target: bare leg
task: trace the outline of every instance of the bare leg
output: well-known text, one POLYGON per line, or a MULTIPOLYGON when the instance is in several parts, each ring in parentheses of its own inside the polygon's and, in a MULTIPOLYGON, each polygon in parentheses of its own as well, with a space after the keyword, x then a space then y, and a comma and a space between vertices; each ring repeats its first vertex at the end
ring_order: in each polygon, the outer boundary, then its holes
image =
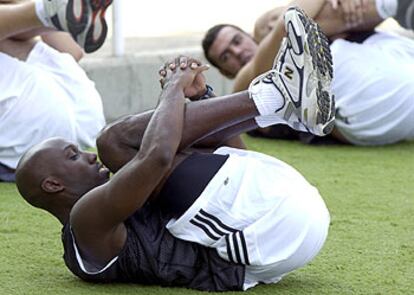
POLYGON ((40 30, 45 29, 45 31, 51 30, 44 27, 38 18, 35 11, 35 6, 34 2, 30 1, 16 4, 0 5, 0 41, 18 34, 33 30, 40 30))
MULTIPOLYGON (((240 133, 257 127, 254 118, 259 115, 253 100, 250 99, 247 91, 230 95, 193 102, 187 104, 184 121, 183 136, 178 150, 182 150, 192 145, 196 142, 204 147, 215 147, 224 141, 240 133)), ((147 125, 153 113, 153 110, 143 113, 121 119, 107 126, 97 140, 98 152, 101 159, 106 166, 114 173, 135 156, 141 144, 141 140, 145 131, 147 125)))

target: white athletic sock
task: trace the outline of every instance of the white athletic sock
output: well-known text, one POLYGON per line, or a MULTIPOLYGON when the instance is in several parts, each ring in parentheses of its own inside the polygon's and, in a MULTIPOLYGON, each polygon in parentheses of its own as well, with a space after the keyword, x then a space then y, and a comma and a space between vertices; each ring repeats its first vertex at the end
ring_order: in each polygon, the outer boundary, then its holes
POLYGON ((381 18, 386 19, 386 18, 395 16, 397 12, 398 4, 398 0, 375 0, 376 4, 377 11, 381 18))
POLYGON ((274 114, 276 110, 280 109, 284 104, 284 98, 278 90, 273 83, 265 84, 267 83, 260 83, 249 88, 249 96, 254 102, 258 110, 260 115, 267 115, 274 114))
POLYGON ((48 27, 52 27, 54 26, 50 23, 50 19, 47 16, 44 3, 44 0, 35 0, 35 8, 36 14, 38 18, 42 23, 44 26, 48 27))
POLYGON ((255 117, 255 120, 258 126, 262 128, 277 124, 284 124, 288 125, 294 129, 302 131, 308 131, 299 121, 295 113, 290 114, 288 122, 284 117, 286 111, 285 106, 285 98, 279 90, 276 85, 269 81, 264 83, 262 76, 257 77, 263 81, 256 83, 253 81, 249 88, 249 96, 254 102, 260 116, 255 117))

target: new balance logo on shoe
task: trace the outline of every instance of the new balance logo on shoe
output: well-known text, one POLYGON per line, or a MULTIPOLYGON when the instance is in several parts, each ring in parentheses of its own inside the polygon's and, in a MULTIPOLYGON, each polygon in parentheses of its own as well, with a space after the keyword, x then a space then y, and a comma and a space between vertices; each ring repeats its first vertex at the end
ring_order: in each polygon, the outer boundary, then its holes
POLYGON ((292 80, 293 78, 293 73, 294 73, 292 69, 288 67, 286 67, 284 74, 288 79, 292 80))

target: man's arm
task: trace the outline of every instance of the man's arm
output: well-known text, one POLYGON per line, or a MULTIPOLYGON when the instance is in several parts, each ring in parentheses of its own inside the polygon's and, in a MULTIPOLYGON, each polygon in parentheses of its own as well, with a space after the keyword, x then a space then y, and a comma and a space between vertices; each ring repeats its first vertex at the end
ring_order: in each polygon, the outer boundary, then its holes
POLYGON ((18 41, 25 41, 40 36, 43 42, 60 52, 65 53, 71 54, 78 63, 84 55, 84 51, 74 40, 69 33, 63 32, 59 32, 54 30, 41 28, 43 29, 37 29, 31 30, 26 32, 11 36, 10 39, 18 41))
POLYGON ((275 27, 279 18, 283 14, 286 9, 284 6, 279 6, 265 13, 258 18, 255 23, 253 35, 254 39, 257 43, 260 43, 275 27))
POLYGON ((84 55, 84 51, 74 40, 69 33, 63 32, 59 32, 53 31, 55 32, 46 33, 41 35, 42 40, 47 44, 58 51, 63 53, 67 53, 73 56, 73 57, 78 63, 84 55))
POLYGON ((132 160, 116 173, 112 179, 105 184, 90 191, 77 202, 71 212, 70 221, 77 244, 85 256, 90 258, 96 264, 103 265, 119 253, 126 240, 127 233, 123 222, 132 214, 143 205, 169 170, 175 157, 182 135, 185 100, 183 88, 194 79, 194 73, 206 70, 203 66, 192 69, 188 67, 183 71, 178 66, 187 62, 186 58, 176 62, 176 69, 169 72, 166 84, 161 94, 161 101, 151 118, 142 139, 141 147, 132 160))

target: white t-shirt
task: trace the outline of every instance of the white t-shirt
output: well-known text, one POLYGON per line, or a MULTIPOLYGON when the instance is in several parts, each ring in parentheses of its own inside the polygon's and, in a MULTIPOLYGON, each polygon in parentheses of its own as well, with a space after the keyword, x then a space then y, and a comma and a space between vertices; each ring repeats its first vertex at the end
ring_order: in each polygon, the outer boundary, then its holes
POLYGON ((337 116, 336 121, 336 127, 347 140, 356 145, 379 145, 388 144, 404 140, 414 139, 414 40, 382 32, 378 32, 360 44, 340 39, 333 42, 331 48, 333 56, 334 70, 333 91, 336 97, 337 116))
POLYGON ((95 138, 105 123, 100 95, 96 90, 93 82, 89 80, 85 73, 72 56, 58 52, 42 42, 37 42, 25 63, 0 52, 0 162, 12 168, 16 168, 18 162, 23 153, 32 146, 48 138, 57 136, 78 144, 82 147, 91 147, 95 145, 95 138))

